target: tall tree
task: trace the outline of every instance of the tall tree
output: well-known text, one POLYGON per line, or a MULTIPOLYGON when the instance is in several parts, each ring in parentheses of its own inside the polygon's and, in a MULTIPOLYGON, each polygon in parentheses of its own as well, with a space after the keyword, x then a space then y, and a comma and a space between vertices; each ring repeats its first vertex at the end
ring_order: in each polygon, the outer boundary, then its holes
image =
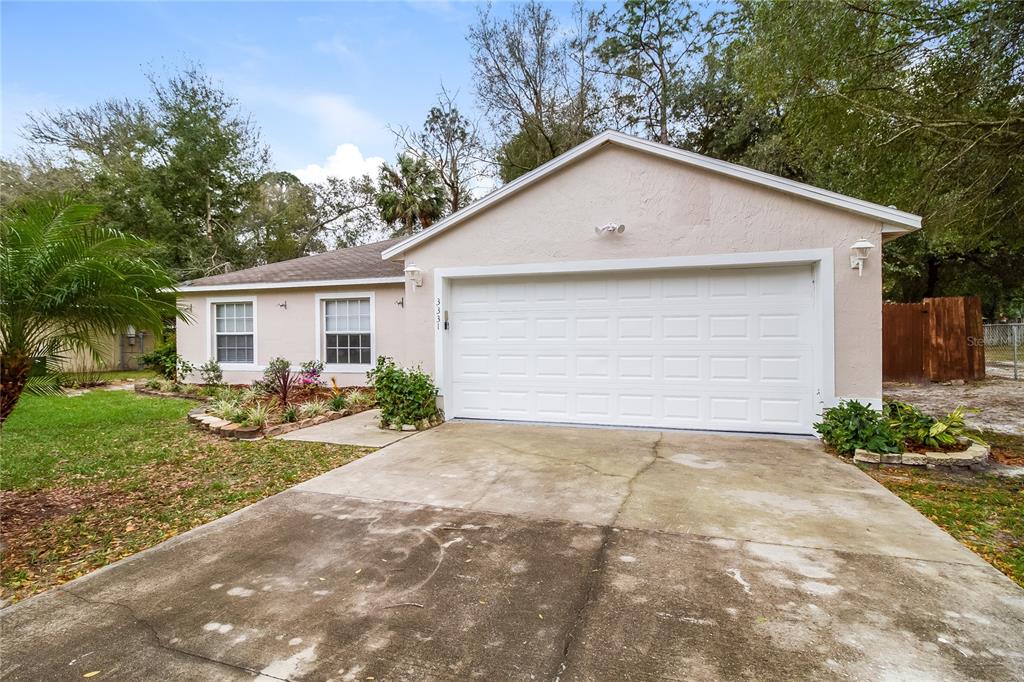
POLYGON ((86 177, 89 199, 101 206, 100 223, 154 241, 159 260, 183 278, 205 275, 235 267, 244 260, 245 250, 238 240, 243 206, 258 195, 257 183, 268 165, 268 151, 251 121, 240 113, 237 102, 197 67, 191 66, 162 80, 150 75, 152 95, 148 100, 109 100, 87 107, 32 115, 23 133, 32 144, 57 151, 64 164, 86 177))
POLYGON ((604 68, 613 79, 613 95, 617 111, 628 126, 638 127, 651 138, 663 144, 670 144, 679 133, 679 124, 684 123, 685 95, 689 81, 696 79, 694 73, 701 65, 700 57, 707 40, 708 28, 688 0, 628 0, 604 21, 605 36, 595 50, 604 68))
POLYGON ((779 111, 782 147, 808 182, 922 214, 926 228, 920 236, 900 239, 886 247, 886 289, 894 297, 974 293, 983 295, 988 312, 996 311, 1008 297, 1024 289, 1024 270, 996 265, 1024 247, 1021 209, 1024 204, 1024 4, 1013 0, 942 0, 805 3, 792 0, 764 2, 742 1, 736 18, 735 67, 737 77, 756 103, 779 111))
POLYGON ((421 130, 417 131, 405 126, 393 130, 398 142, 410 153, 421 155, 437 174, 445 190, 446 196, 445 214, 454 213, 472 202, 472 184, 482 176, 481 163, 486 154, 476 124, 459 111, 452 96, 442 88, 438 101, 430 110, 421 130))
POLYGON ((63 200, 56 202, 29 200, 7 207, 0 218, 0 358, 0 425, 11 414, 25 387, 34 358, 43 357, 53 361, 76 349, 100 353, 96 342, 105 335, 122 332, 129 327, 160 329, 164 318, 185 316, 176 308, 173 294, 174 278, 145 254, 149 244, 112 228, 96 226, 97 207, 78 205, 63 200))
POLYGON ((536 0, 513 6, 507 19, 494 17, 491 6, 481 10, 476 23, 467 34, 471 46, 477 95, 497 134, 499 147, 513 142, 521 151, 503 154, 501 176, 507 182, 589 138, 600 124, 602 112, 598 103, 598 76, 588 56, 595 37, 595 24, 585 19, 587 13, 580 2, 574 10, 578 21, 568 36, 552 11, 536 0))
POLYGON ((395 167, 385 163, 380 170, 376 202, 382 219, 392 230, 392 236, 406 236, 431 225, 442 215, 445 204, 445 191, 436 172, 424 157, 406 153, 399 155, 395 167))

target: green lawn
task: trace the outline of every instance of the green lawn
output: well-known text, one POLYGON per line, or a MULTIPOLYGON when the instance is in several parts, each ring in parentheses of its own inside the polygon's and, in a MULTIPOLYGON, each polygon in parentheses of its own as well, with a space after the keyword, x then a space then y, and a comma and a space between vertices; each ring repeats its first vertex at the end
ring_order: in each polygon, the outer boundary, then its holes
POLYGON ((24 397, 0 433, 0 492, 4 521, 1 533, 7 548, 0 562, 0 585, 4 598, 19 599, 78 576, 216 518, 368 453, 366 448, 271 440, 252 442, 226 441, 195 429, 184 420, 195 401, 137 396, 129 391, 93 391, 77 397, 24 397))
MULTIPOLYGON (((866 472, 923 514, 1019 584, 1024 586, 1024 478, 1001 477, 986 473, 960 472, 894 467, 863 467, 866 472)), ((984 433, 985 437, 1001 457, 1009 459, 1024 457, 1024 437, 984 433)))

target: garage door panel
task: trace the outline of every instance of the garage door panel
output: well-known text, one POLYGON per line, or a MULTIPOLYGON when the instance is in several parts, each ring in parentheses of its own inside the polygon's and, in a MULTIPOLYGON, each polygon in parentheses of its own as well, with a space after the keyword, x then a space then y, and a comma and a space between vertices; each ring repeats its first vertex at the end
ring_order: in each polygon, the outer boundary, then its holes
POLYGON ((818 319, 815 311, 811 267, 791 267, 521 278, 512 280, 470 280, 453 282, 450 307, 448 408, 452 416, 691 428, 809 432, 815 406, 818 319))

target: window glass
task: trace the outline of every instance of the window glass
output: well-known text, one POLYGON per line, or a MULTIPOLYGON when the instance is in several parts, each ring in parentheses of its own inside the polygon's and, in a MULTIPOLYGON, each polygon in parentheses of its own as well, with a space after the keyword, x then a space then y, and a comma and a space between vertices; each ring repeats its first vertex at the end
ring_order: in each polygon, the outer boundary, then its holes
POLYGON ((249 364, 254 363, 254 326, 252 301, 214 304, 215 322, 215 352, 217 362, 249 364))
POLYGON ((370 299, 366 298, 348 299, 328 300, 324 302, 325 355, 324 360, 327 364, 368 364, 372 362, 371 347, 370 299))

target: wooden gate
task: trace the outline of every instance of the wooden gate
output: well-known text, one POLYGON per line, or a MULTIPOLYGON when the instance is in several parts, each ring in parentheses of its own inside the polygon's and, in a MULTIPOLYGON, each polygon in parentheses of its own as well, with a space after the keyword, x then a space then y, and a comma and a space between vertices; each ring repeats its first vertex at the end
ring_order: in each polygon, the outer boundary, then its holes
POLYGON ((969 380, 982 378, 985 374, 983 332, 980 299, 976 297, 925 298, 922 303, 884 303, 883 308, 883 379, 887 381, 946 381, 958 379, 969 380))

